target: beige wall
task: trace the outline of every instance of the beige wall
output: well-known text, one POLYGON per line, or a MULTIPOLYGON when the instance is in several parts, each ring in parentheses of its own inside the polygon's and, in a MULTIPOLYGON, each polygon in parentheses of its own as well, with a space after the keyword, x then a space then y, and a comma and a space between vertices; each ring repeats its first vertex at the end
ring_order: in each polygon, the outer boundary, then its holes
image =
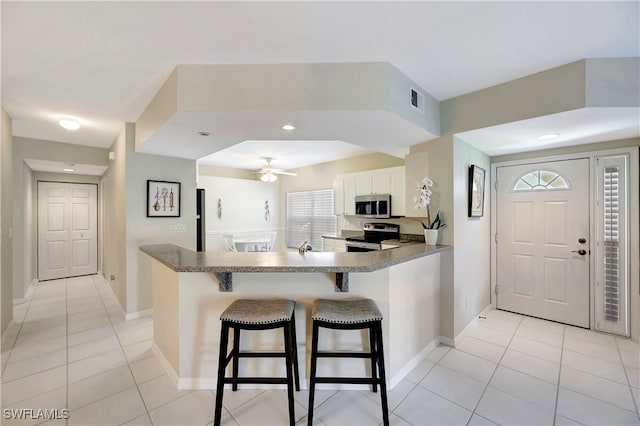
POLYGON ((126 314, 135 314, 151 309, 151 285, 146 256, 139 251, 138 247, 143 244, 172 243, 193 249, 195 244, 195 230, 191 222, 195 222, 195 207, 191 208, 195 203, 194 189, 195 185, 195 162, 143 154, 134 153, 135 133, 135 124, 127 123, 116 139, 110 150, 115 153, 115 160, 110 162, 109 168, 104 176, 105 204, 105 251, 104 265, 105 277, 110 283, 126 314), (181 218, 146 218, 146 191, 147 179, 177 181, 182 183, 181 218), (181 223, 187 224, 187 233, 171 233, 169 226, 181 223))
POLYGON ((0 334, 4 333, 13 317, 13 308, 12 261, 13 255, 12 240, 9 236, 12 225, 13 204, 12 195, 13 186, 12 167, 12 148, 13 144, 12 135, 12 124, 11 119, 4 109, 1 107, 0 152, 0 226, 2 237, 0 248, 0 290, 1 302, 0 307, 1 311, 0 328, 0 334))
POLYGON ((175 244, 195 251, 196 243, 195 217, 196 213, 196 161, 145 154, 135 152, 135 142, 134 138, 135 128, 134 124, 127 124, 126 129, 126 280, 126 314, 134 314, 152 309, 152 286, 150 270, 150 258, 138 250, 140 245, 164 243, 175 244), (181 182, 181 216, 177 218, 146 218, 147 179, 181 182), (186 231, 171 231, 174 225, 186 225, 186 231))
POLYGON ((585 61, 582 60, 521 78, 495 86, 441 102, 441 134, 444 135, 527 119, 555 113, 577 109, 585 107, 585 61))
POLYGON ((103 270, 105 279, 109 282, 122 307, 126 311, 127 307, 126 288, 126 274, 127 260, 125 248, 126 244, 126 166, 126 145, 127 133, 131 133, 130 125, 126 125, 120 132, 109 150, 115 153, 115 160, 109 162, 108 168, 104 175, 102 180, 104 195, 103 211, 104 215, 103 270))
POLYGON ((491 263, 490 252, 491 218, 490 203, 490 160, 488 156, 454 136, 453 159, 454 229, 454 257, 459 261, 454 270, 454 336, 456 336, 490 304, 490 267, 491 263), (486 173, 484 193, 484 217, 468 218, 468 186, 469 169, 470 165, 476 165, 484 169, 486 173))

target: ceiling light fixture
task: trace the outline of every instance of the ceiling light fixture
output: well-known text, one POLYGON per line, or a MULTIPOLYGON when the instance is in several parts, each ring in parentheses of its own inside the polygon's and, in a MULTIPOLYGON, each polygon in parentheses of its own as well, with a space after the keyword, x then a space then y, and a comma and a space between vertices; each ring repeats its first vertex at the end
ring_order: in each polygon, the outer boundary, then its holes
POLYGON ((271 183, 277 180, 277 176, 273 173, 270 172, 263 174, 260 178, 261 181, 271 183))
POLYGON ((64 128, 68 130, 77 130, 80 128, 80 124, 77 120, 64 118, 59 120, 59 125, 64 128))
POLYGON ((64 168, 63 171, 68 172, 75 172, 75 169, 69 168, 64 168))
POLYGON ((207 137, 213 136, 212 135, 212 133, 207 131, 200 131, 196 133, 200 136, 207 137))
POLYGON ((283 131, 284 130, 289 131, 295 130, 295 126, 294 126, 290 124, 286 124, 282 126, 283 131))
POLYGON ((540 140, 547 140, 555 138, 561 135, 558 134, 560 133, 552 133, 548 134, 542 135, 537 138, 540 140))

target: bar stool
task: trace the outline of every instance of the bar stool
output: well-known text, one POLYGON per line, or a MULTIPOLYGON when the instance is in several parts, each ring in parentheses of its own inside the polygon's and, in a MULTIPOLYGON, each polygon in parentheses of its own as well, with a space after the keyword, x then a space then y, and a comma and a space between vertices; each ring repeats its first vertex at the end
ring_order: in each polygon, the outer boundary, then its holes
POLYGON ((295 302, 291 300, 278 299, 268 300, 258 300, 240 299, 233 302, 220 316, 221 324, 221 333, 214 425, 219 426, 221 419, 224 384, 232 384, 232 390, 236 391, 239 384, 286 384, 288 392, 288 405, 290 425, 295 424, 293 387, 295 378, 295 390, 300 391, 298 367, 297 344, 295 326, 295 302), (240 330, 267 330, 283 327, 285 352, 240 352, 240 330), (286 377, 238 377, 239 358, 275 358, 284 356, 286 364, 286 377), (233 329, 233 348, 228 355, 229 329, 233 329), (226 377, 226 367, 232 359, 232 377, 226 377))
POLYGON ((313 305, 311 314, 313 323, 308 418, 308 426, 312 426, 313 420, 315 385, 319 383, 356 384, 371 384, 373 392, 377 392, 377 386, 380 385, 384 426, 389 426, 389 419, 384 361, 382 331, 381 324, 383 317, 376 303, 372 299, 349 300, 339 300, 317 299, 313 305), (370 352, 346 352, 318 351, 318 333, 320 327, 343 330, 356 330, 369 329, 370 352), (351 377, 316 377, 316 366, 318 357, 331 358, 369 358, 371 362, 371 378, 351 377))

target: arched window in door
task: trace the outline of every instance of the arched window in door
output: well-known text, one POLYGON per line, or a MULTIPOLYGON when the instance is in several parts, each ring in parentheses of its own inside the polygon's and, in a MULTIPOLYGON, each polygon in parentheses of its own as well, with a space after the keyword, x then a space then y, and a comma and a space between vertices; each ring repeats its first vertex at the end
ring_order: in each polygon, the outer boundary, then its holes
POLYGON ((547 170, 537 170, 535 171, 529 172, 519 177, 514 184, 512 188, 513 192, 546 190, 562 190, 571 189, 568 180, 559 174, 555 172, 547 170))

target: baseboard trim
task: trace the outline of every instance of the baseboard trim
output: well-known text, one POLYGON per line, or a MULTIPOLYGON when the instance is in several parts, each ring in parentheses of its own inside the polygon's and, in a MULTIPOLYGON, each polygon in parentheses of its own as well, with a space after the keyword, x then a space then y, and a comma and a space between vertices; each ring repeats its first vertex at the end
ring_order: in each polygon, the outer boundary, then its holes
MULTIPOLYGON (((9 324, 5 330, 2 334, 0 341, 0 344, 3 349, 5 349, 8 347, 10 338, 11 339, 15 339, 16 338, 18 333, 13 334, 9 335, 9 330, 15 327, 16 322, 12 319, 9 324)), ((13 342, 11 342, 11 346, 13 346, 13 342)))
POLYGON ((487 312, 494 309, 491 305, 489 305, 483 309, 458 335, 454 338, 453 343, 453 347, 457 347, 464 339, 475 326, 479 320, 479 316, 486 316, 487 312))
POLYGON ((151 317, 153 313, 153 309, 149 309, 147 310, 130 313, 126 313, 125 316, 125 320, 127 321, 141 318, 150 317, 151 317))
POLYGON ((440 342, 441 337, 437 337, 432 341, 416 355, 410 360, 409 360, 401 370, 387 381, 387 385, 389 390, 393 389, 397 385, 416 367, 426 358, 427 354, 437 346, 440 342))
POLYGON ((35 286, 40 282, 36 279, 33 279, 29 284, 25 293, 24 297, 15 299, 13 299, 13 305, 17 305, 25 303, 29 301, 30 301, 34 291, 35 291, 35 286))
POLYGON ((186 388, 180 388, 178 385, 179 382, 178 375, 173 368, 170 362, 166 358, 163 353, 157 345, 154 340, 152 343, 152 351, 156 356, 160 362, 161 365, 169 377, 174 386, 181 390, 186 388))

